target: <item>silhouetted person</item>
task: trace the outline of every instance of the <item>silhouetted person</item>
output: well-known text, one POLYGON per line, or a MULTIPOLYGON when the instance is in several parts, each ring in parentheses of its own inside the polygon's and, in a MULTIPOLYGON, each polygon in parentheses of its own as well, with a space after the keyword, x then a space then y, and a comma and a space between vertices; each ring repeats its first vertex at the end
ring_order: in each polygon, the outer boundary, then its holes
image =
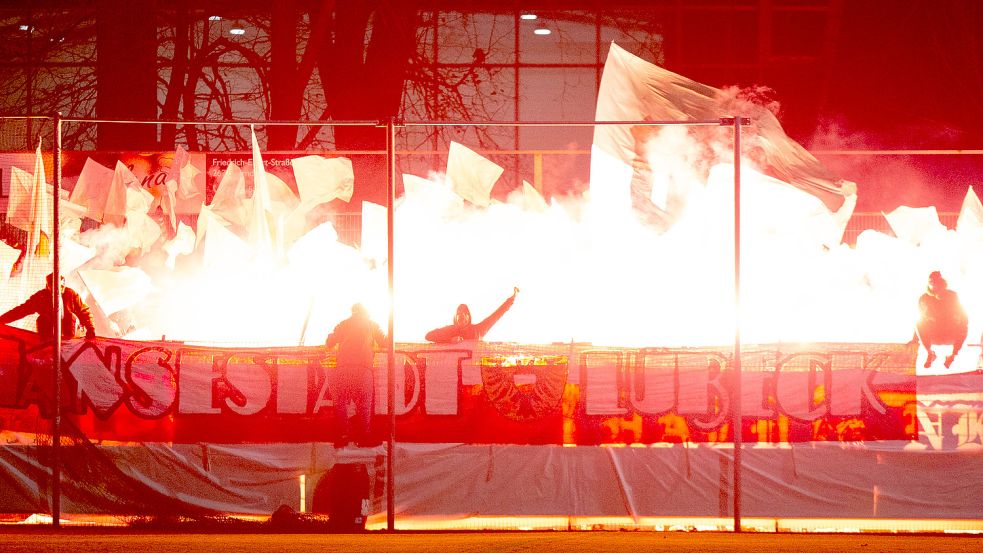
POLYGON ((937 357, 932 348, 934 344, 952 344, 951 354, 944 360, 944 367, 949 368, 965 341, 968 329, 968 317, 956 293, 948 288, 947 283, 938 270, 930 273, 927 292, 919 298, 920 317, 917 326, 917 335, 928 353, 924 367, 929 368, 937 357))
MULTIPOLYGON (((56 316, 52 304, 52 290, 54 274, 49 274, 46 278, 46 287, 34 293, 22 304, 9 310, 0 317, 0 324, 6 324, 16 321, 32 314, 38 314, 36 328, 41 339, 54 341, 54 324, 56 316)), ((63 312, 61 324, 62 339, 71 339, 78 335, 80 325, 85 331, 85 339, 91 339, 95 337, 95 332, 92 315, 90 311, 77 292, 65 286, 65 281, 63 275, 60 280, 60 288, 63 305, 63 312)))
POLYGON ((480 340, 491 328, 512 306, 519 290, 515 287, 513 294, 489 316, 477 324, 472 324, 470 310, 466 304, 458 305, 453 324, 432 330, 425 335, 426 340, 435 343, 453 343, 465 340, 480 340))
POLYGON ((352 315, 339 323, 328 337, 326 343, 327 348, 338 346, 337 363, 336 369, 331 372, 332 394, 334 401, 335 418, 339 428, 339 434, 335 443, 336 447, 345 447, 351 438, 360 446, 369 444, 374 402, 374 372, 373 368, 374 346, 384 344, 386 339, 379 326, 371 320, 364 306, 356 302, 351 309, 352 315), (349 435, 348 402, 354 402, 356 410, 356 427, 353 435, 349 435))

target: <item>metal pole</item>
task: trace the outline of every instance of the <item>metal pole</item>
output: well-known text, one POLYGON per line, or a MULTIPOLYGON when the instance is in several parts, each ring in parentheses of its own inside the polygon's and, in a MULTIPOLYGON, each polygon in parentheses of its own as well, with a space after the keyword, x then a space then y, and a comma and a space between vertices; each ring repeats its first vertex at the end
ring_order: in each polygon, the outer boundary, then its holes
POLYGON ((742 375, 741 352, 741 278, 741 209, 740 205, 741 191, 740 170, 741 148, 740 144, 742 117, 735 117, 733 121, 734 137, 734 262, 735 330, 733 364, 734 383, 732 387, 733 393, 733 443, 734 447, 733 464, 733 499, 734 531, 741 533, 741 508, 742 428, 742 392, 741 387, 742 375))
MULTIPOLYGON (((570 127, 623 126, 634 125, 657 126, 721 126, 721 119, 694 119, 690 120, 548 120, 522 121, 483 121, 479 122, 450 120, 407 121, 402 120, 397 123, 398 127, 439 127, 444 126, 465 127, 570 127)), ((227 126, 231 125, 298 126, 308 126, 314 124, 309 120, 212 120, 208 121, 194 121, 195 125, 216 125, 227 126)), ((103 123, 156 125, 169 124, 186 125, 190 122, 183 120, 137 120, 90 118, 63 118, 63 121, 79 123, 103 123)), ((359 120, 335 120, 326 122, 334 126, 384 126, 383 122, 359 120)), ((730 120, 724 117, 728 126, 730 120)))
POLYGON ((387 229, 388 283, 390 302, 387 341, 388 352, 387 359, 387 410, 389 425, 389 434, 387 442, 387 466, 386 493, 387 530, 391 532, 395 530, 394 457, 396 434, 395 400, 395 367, 394 326, 394 272, 393 268, 394 250, 393 239, 394 233, 395 166, 395 120, 391 118, 386 122, 387 172, 387 229))
POLYGON ((54 316, 53 363, 53 396, 54 394, 52 429, 51 469, 52 487, 52 524, 54 528, 60 528, 61 495, 60 484, 60 444, 62 368, 61 363, 61 331, 63 306, 60 282, 60 200, 62 157, 62 115, 59 111, 54 117, 53 192, 52 251, 53 255, 52 302, 54 316))

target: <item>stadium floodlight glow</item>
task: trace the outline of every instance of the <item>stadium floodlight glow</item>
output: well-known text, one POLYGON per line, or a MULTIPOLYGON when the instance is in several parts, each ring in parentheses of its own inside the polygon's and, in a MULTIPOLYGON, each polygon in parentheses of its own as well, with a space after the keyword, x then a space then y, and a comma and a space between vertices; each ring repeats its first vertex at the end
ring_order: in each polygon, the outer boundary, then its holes
POLYGON ((244 35, 246 31, 243 28, 239 27, 235 27, 231 29, 230 28, 229 33, 233 35, 244 35))
POLYGON ((210 21, 221 21, 222 19, 222 17, 218 15, 212 15, 208 17, 209 22, 210 21))
POLYGON ((551 30, 546 28, 538 28, 533 31, 536 35, 546 36, 551 34, 551 30))
POLYGON ((539 17, 535 14, 529 13, 525 13, 520 15, 520 19, 525 20, 535 20, 539 17))

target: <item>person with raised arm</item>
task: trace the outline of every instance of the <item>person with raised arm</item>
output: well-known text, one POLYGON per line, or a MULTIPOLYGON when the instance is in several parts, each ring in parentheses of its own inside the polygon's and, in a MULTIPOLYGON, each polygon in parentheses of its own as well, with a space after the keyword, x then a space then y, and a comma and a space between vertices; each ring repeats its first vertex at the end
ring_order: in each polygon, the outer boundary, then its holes
POLYGON ((491 328, 513 305, 519 290, 516 286, 513 290, 513 294, 508 298, 491 314, 481 321, 475 324, 471 322, 471 315, 469 307, 465 304, 460 304, 457 309, 453 324, 432 330, 425 335, 426 340, 435 343, 443 344, 460 342, 466 340, 481 340, 491 328))

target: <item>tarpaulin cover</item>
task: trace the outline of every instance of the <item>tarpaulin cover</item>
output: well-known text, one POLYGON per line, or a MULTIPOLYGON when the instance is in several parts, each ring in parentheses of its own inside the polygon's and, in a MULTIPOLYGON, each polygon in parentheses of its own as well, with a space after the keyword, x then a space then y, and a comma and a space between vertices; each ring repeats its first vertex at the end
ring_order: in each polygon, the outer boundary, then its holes
MULTIPOLYGON (((530 445, 415 444, 399 442, 395 449, 396 521, 443 521, 482 517, 557 516, 570 517, 648 517, 731 517, 732 448, 713 444, 669 444, 641 447, 530 445)), ((337 463, 361 463, 369 467, 371 513, 385 521, 385 448, 338 450, 325 443, 269 444, 84 444, 62 448, 62 508, 64 513, 108 513, 126 515, 236 513, 268 515, 281 505, 299 508, 301 475, 309 503, 318 480, 337 463)), ((747 447, 742 454, 742 514, 746 517, 790 518, 979 519, 983 504, 978 485, 983 463, 979 432, 969 448, 937 450, 925 442, 818 442, 747 447)), ((0 512, 46 512, 50 503, 50 446, 8 443, 0 446, 0 512)), ((952 424, 944 432, 959 433, 952 424)))

